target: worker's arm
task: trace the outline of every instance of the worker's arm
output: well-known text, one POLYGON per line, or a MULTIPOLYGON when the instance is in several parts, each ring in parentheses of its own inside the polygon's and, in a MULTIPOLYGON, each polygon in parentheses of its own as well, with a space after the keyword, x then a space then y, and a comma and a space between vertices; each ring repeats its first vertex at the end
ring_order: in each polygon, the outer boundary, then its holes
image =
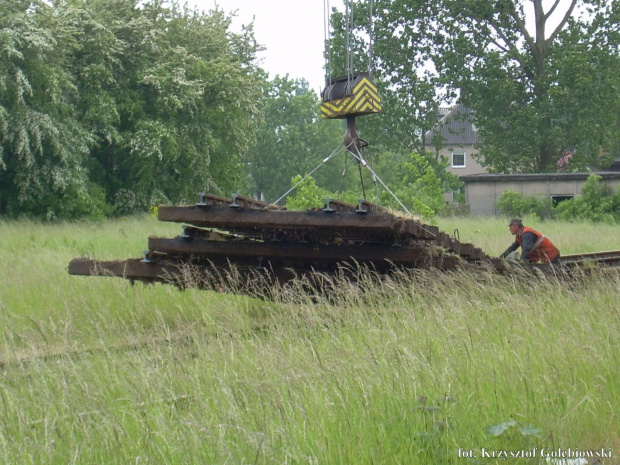
POLYGON ((522 249, 521 260, 529 261, 529 256, 536 241, 537 237, 536 235, 530 232, 525 232, 522 237, 523 244, 522 249))
POLYGON ((500 256, 500 258, 504 258, 508 256, 511 253, 518 249, 519 245, 516 241, 508 247, 500 256))

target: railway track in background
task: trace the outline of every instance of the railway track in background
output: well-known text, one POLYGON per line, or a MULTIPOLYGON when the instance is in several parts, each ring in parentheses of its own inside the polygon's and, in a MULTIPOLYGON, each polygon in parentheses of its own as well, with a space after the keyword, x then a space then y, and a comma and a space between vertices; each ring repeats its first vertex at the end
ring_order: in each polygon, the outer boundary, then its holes
MULTIPOLYGON (((283 284, 301 278, 311 281, 317 279, 317 272, 324 274, 342 274, 353 280, 363 267, 379 274, 385 274, 398 269, 437 269, 447 271, 465 267, 478 268, 493 268, 499 272, 508 272, 513 266, 528 267, 528 265, 490 257, 472 244, 464 243, 433 226, 395 215, 374 204, 361 200, 356 206, 327 198, 324 207, 305 211, 290 211, 238 195, 233 195, 231 199, 202 193, 199 202, 190 206, 161 206, 158 211, 158 220, 182 224, 181 234, 173 238, 148 237, 148 249, 142 258, 108 261, 101 261, 88 258, 76 258, 70 262, 68 272, 73 275, 114 276, 136 281, 172 283, 181 288, 191 287, 249 293, 256 287, 264 288, 277 283, 283 284)), ((577 266, 620 266, 620 251, 562 256, 566 270, 577 266)), ((534 268, 556 272, 555 268, 548 265, 530 265, 534 268)))
POLYGON ((589 266, 593 265, 612 266, 620 266, 620 250, 614 251, 594 252, 590 253, 576 254, 561 256, 561 259, 564 264, 572 266, 589 266))

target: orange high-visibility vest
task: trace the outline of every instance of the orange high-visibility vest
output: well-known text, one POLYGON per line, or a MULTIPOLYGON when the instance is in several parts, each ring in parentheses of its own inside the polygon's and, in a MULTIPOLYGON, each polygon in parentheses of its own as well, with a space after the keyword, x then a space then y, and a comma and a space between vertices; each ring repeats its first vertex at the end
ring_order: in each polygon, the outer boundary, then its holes
POLYGON ((543 263, 548 263, 554 260, 560 253, 554 244, 542 234, 528 227, 523 227, 520 233, 515 236, 517 242, 522 248, 522 237, 523 233, 528 232, 532 233, 536 236, 536 240, 532 249, 528 257, 531 262, 536 262, 540 261, 543 263))

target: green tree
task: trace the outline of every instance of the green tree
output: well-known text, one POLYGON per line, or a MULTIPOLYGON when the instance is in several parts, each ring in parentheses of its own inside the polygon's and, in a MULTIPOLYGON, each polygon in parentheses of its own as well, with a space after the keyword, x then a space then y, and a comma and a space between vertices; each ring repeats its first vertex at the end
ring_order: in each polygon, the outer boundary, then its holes
MULTIPOLYGON (((436 215, 444 212, 446 208, 443 192, 444 192, 441 178, 437 176, 436 171, 427 158, 421 154, 411 153, 405 160, 396 167, 396 176, 400 176, 400 180, 393 183, 395 187, 393 190, 396 196, 407 208, 410 212, 427 218, 432 218, 436 215)), ((396 200, 386 191, 382 191, 381 198, 382 204, 398 210, 402 209, 396 200)))
POLYGON ((298 175, 291 180, 291 186, 299 184, 293 195, 287 196, 286 203, 287 210, 305 210, 313 208, 319 208, 327 200, 325 199, 333 196, 326 190, 317 186, 314 179, 311 175, 302 181, 302 176, 298 175))
POLYGON ((157 202, 180 202, 194 198, 200 190, 229 194, 238 183, 242 152, 251 141, 260 112, 258 106, 261 82, 255 60, 257 47, 250 27, 239 34, 229 32, 230 18, 219 10, 206 13, 181 7, 174 1, 169 8, 160 0, 149 2, 138 9, 135 1, 119 0, 98 0, 90 4, 92 17, 112 30, 119 45, 119 54, 109 68, 115 74, 112 86, 117 116, 111 112, 112 131, 98 132, 98 143, 92 159, 91 172, 106 188, 109 200, 115 203, 119 210, 144 209, 157 202))
MULTIPOLYGON (((458 97, 461 103, 474 110, 476 125, 484 142, 479 157, 482 164, 496 172, 537 172, 557 170, 557 160, 567 149, 574 153, 570 163, 574 169, 598 164, 600 151, 611 150, 618 142, 617 128, 620 111, 618 44, 619 1, 575 0, 553 3, 548 11, 544 9, 542 0, 493 0, 443 0, 438 2, 426 0, 388 0, 376 4, 374 11, 374 50, 378 80, 384 83, 387 100, 399 102, 385 112, 395 109, 397 117, 384 132, 400 135, 399 128, 410 122, 410 133, 422 135, 428 127, 439 101, 458 97), (531 4, 534 11, 527 17, 525 8, 531 4), (431 98, 432 87, 438 94, 431 98), (586 8, 588 15, 579 15, 586 8)), ((370 22, 359 13, 352 43, 360 59, 369 52, 363 37, 368 37, 370 22)), ((334 47, 341 45, 342 23, 335 13, 333 23, 335 31, 334 47)), ((361 11, 368 11, 369 0, 359 1, 361 11)))
MULTIPOLYGON (((256 143, 244 154, 247 177, 247 189, 256 198, 274 201, 287 191, 292 177, 309 173, 342 144, 344 130, 340 121, 321 120, 319 113, 319 99, 304 80, 297 80, 276 76, 272 81, 266 82, 263 95, 264 119, 257 132, 256 143)), ((315 172, 314 178, 319 186, 336 192, 343 167, 334 159, 315 172)))
POLYGON ((511 172, 541 172, 557 170, 557 160, 567 148, 575 153, 571 163, 575 169, 597 164, 600 151, 612 144, 614 122, 610 118, 617 119, 620 107, 617 92, 610 90, 618 87, 617 41, 610 34, 618 24, 612 8, 614 3, 573 0, 564 4, 566 10, 554 12, 561 17, 558 25, 551 28, 551 10, 545 11, 541 0, 534 0, 534 29, 527 28, 524 2, 503 0, 496 2, 449 2, 442 21, 450 36, 438 49, 442 59, 436 61, 438 71, 446 76, 449 86, 461 88, 461 101, 475 111, 480 134, 484 142, 480 155, 482 162, 498 171, 511 172), (590 6, 593 18, 589 21, 576 15, 578 5, 590 6), (607 101, 606 110, 595 112, 589 110, 600 103, 599 97, 607 101), (481 54, 473 51, 482 45, 485 51, 481 54))
POLYGON ((229 194, 240 180, 241 154, 251 142, 260 117, 259 99, 262 79, 255 59, 258 48, 250 25, 239 33, 230 32, 230 18, 218 9, 207 13, 182 7, 176 1, 100 0, 10 1, 0 0, 0 207, 0 214, 29 214, 48 217, 100 216, 109 213, 112 204, 118 214, 142 210, 157 202, 181 202, 204 190, 229 194))
POLYGON ((83 210, 80 200, 90 198, 86 192, 89 188, 83 162, 88 153, 91 137, 75 117, 75 103, 78 97, 74 79, 66 66, 75 47, 71 27, 54 19, 53 9, 44 2, 16 1, 2 0, 0 7, 0 215, 28 212, 43 216, 74 216, 83 210), (68 199, 66 203, 58 202, 62 197, 68 199))

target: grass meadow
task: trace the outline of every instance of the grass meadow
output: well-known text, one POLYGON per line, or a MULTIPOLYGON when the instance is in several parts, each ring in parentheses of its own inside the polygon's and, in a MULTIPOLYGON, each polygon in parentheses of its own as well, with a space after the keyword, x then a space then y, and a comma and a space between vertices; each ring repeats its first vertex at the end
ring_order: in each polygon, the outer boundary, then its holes
MULTIPOLYGON (((479 273, 410 272, 397 275, 378 286, 370 277, 359 288, 342 283, 328 301, 284 294, 276 302, 161 285, 133 285, 121 279, 68 276, 66 269, 71 258, 83 255, 101 259, 141 257, 148 235, 175 236, 181 227, 142 217, 100 223, 44 224, 26 221, 0 221, 0 464, 437 464, 548 463, 545 457, 576 450, 605 452, 602 464, 620 464, 620 274, 614 271, 590 273, 572 281, 479 273), (490 457, 511 451, 528 458, 490 457)), ((526 223, 549 236, 564 254, 620 249, 620 226, 560 222, 526 223)), ((505 219, 450 218, 438 221, 441 229, 498 256, 512 241, 505 219)))

